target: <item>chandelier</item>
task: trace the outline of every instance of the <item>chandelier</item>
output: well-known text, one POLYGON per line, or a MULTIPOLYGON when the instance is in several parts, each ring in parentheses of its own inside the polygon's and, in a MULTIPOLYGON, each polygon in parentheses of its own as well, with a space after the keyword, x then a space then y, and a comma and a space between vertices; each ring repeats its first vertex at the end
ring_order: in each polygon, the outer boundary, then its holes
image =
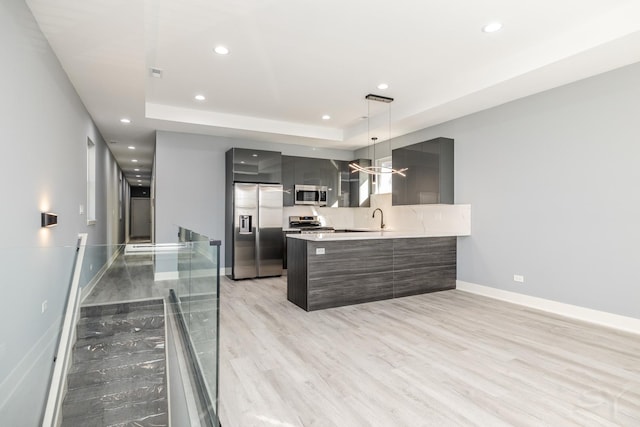
POLYGON ((397 170, 393 168, 384 167, 376 165, 376 145, 378 138, 376 137, 370 137, 370 128, 371 102, 382 102, 388 104, 388 134, 387 139, 390 148, 390 122, 391 124, 390 103, 395 99, 373 94, 368 94, 365 98, 367 101, 367 133, 368 141, 373 142, 368 147, 368 154, 371 158, 371 145, 373 148, 373 156, 371 159, 371 166, 362 166, 355 162, 351 162, 348 166, 352 169, 352 173, 361 172, 371 175, 396 174, 404 177, 406 176, 404 172, 408 170, 408 168, 404 168, 397 170))

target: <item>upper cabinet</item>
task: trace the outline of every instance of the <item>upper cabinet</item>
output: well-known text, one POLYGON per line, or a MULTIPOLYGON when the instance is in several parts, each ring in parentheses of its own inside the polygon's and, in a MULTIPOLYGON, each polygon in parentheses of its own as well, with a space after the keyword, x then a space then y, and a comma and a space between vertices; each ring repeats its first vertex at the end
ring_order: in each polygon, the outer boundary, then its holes
POLYGON ((454 140, 442 137, 409 146, 392 150, 392 158, 393 168, 397 170, 407 167, 406 178, 396 174, 392 175, 392 205, 434 204, 454 204, 454 140))
POLYGON ((282 183, 282 157, 280 152, 237 148, 232 148, 226 152, 227 160, 227 173, 232 173, 232 182, 265 183, 271 183, 278 184, 282 183))
POLYGON ((294 185, 314 185, 327 187, 327 207, 369 206, 369 186, 364 185, 361 181, 359 173, 351 174, 351 170, 348 166, 349 162, 329 159, 320 159, 290 156, 282 156, 282 180, 284 192, 284 206, 294 206, 294 185), (361 187, 363 192, 362 198, 360 195, 361 187), (364 204, 358 204, 361 198, 364 204))

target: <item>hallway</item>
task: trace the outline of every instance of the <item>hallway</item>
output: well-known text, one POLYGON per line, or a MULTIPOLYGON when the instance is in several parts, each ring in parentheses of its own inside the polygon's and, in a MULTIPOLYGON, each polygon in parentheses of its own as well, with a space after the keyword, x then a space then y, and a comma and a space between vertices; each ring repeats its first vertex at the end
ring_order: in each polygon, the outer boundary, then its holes
POLYGON ((82 305, 89 305, 128 301, 150 298, 164 298, 169 296, 169 289, 174 288, 178 285, 178 280, 154 281, 153 266, 153 254, 128 254, 120 253, 116 259, 84 301, 82 305))

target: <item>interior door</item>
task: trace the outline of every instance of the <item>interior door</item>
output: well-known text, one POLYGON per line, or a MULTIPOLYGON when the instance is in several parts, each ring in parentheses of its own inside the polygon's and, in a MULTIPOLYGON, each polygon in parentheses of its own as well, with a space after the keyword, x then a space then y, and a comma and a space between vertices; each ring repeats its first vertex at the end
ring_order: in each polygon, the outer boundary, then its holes
POLYGON ((149 198, 137 198, 131 197, 131 223, 130 238, 149 238, 151 234, 151 207, 149 198))

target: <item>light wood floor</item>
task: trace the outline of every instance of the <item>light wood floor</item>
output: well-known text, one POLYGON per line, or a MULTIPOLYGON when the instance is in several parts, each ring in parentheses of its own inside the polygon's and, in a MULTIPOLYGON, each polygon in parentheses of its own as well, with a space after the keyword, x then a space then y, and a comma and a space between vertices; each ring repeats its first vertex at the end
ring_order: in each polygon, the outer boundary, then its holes
POLYGON ((274 426, 283 427, 302 426, 339 427, 360 426, 640 426, 640 336, 596 326, 459 291, 449 291, 308 313, 286 301, 286 278, 234 281, 223 278, 221 282, 221 330, 220 403, 221 419, 223 427, 274 426))

